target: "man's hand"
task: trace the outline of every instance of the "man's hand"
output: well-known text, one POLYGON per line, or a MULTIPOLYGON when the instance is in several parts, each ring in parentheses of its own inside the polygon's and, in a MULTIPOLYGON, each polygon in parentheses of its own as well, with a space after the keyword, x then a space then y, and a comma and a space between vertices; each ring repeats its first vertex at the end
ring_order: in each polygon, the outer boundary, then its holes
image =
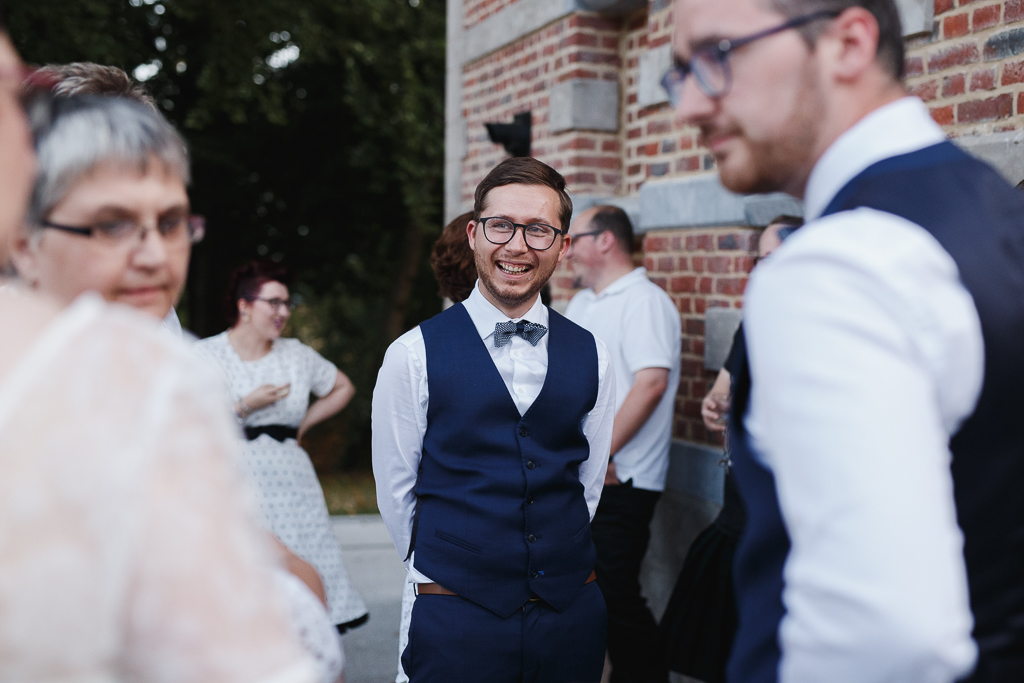
POLYGON ((725 432, 727 425, 723 418, 727 416, 731 400, 730 392, 731 388, 731 376, 727 369, 722 368, 709 392, 701 402, 701 413, 705 427, 712 432, 725 432))
POLYGON ((620 482, 617 477, 616 472, 614 461, 610 461, 608 465, 604 482, 605 486, 614 485, 619 485, 620 482))

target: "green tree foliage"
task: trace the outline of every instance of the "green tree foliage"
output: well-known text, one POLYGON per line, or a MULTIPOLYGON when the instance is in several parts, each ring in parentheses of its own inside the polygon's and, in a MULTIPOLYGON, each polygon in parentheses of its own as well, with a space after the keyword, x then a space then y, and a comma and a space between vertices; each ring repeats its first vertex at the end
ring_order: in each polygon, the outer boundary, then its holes
POLYGON ((265 257, 288 264, 297 274, 296 290, 306 302, 293 319, 293 329, 348 373, 358 388, 357 398, 340 417, 312 434, 314 458, 321 470, 368 466, 370 394, 385 348, 397 335, 440 309, 425 247, 439 234, 442 210, 445 3, 438 0, 7 0, 11 35, 26 62, 38 64, 90 61, 115 65, 143 78, 159 105, 186 136, 192 149, 194 181, 190 190, 194 211, 207 217, 207 239, 195 249, 181 317, 194 332, 204 337, 222 330, 222 295, 229 270, 250 258, 265 257))

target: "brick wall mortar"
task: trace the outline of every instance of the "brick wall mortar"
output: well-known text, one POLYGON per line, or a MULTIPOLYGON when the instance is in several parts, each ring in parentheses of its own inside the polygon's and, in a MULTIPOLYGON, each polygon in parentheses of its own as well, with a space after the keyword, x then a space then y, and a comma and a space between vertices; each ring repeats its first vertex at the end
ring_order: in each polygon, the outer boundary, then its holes
MULTIPOLYGON (((677 126, 667 104, 639 107, 639 61, 645 51, 672 41, 672 3, 651 0, 650 10, 611 20, 587 13, 572 14, 463 67, 464 110, 468 132, 467 154, 463 162, 462 200, 470 205, 476 184, 507 154, 488 140, 484 122, 510 121, 515 113, 533 111, 533 155, 563 172, 574 195, 636 196, 646 180, 713 173, 715 163, 692 128, 677 126), (617 133, 570 131, 555 135, 548 128, 548 95, 553 84, 572 78, 618 79, 620 86, 620 127, 617 133)), ((1024 0, 935 0, 934 32, 907 42, 907 89, 925 100, 934 117, 952 137, 1024 129, 1024 0)), ((675 437, 713 444, 717 438, 706 433, 699 418, 699 402, 714 376, 702 370, 704 311, 710 306, 740 307, 758 231, 747 228, 662 230, 645 236, 638 262, 648 266, 652 279, 667 291, 679 309, 683 325, 683 377, 677 399, 675 437), (730 249, 720 249, 719 240, 733 235, 734 241, 721 243, 730 249)), ((465 26, 471 27, 518 0, 465 0, 465 26)), ((574 274, 561 267, 552 280, 553 297, 563 302, 575 294, 574 274)))
POLYGON ((575 13, 463 67, 463 104, 468 133, 467 154, 463 163, 463 204, 471 204, 475 187, 491 168, 507 156, 503 148, 490 142, 484 123, 509 122, 516 113, 531 110, 533 130, 532 155, 562 172, 574 193, 613 195, 620 192, 622 157, 618 133, 571 131, 555 134, 549 128, 549 94, 552 86, 568 79, 581 78, 618 80, 620 71, 619 38, 621 20, 603 18, 592 13, 575 13))
POLYGON ((1020 0, 981 1, 977 0, 935 0, 935 21, 933 34, 909 42, 907 48, 907 85, 909 90, 927 103, 934 119, 952 136, 975 135, 1021 129, 1024 125, 1024 3, 1020 0))

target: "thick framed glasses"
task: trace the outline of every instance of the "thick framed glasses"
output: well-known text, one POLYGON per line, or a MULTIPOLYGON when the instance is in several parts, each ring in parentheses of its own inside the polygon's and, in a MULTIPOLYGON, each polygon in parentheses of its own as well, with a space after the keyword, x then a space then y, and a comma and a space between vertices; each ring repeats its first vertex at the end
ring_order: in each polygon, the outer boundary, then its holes
MULTIPOLYGON (((134 221, 126 220, 103 221, 89 226, 71 226, 44 220, 39 224, 43 227, 58 230, 94 239, 99 243, 108 246, 122 247, 138 245, 144 240, 145 234, 149 229, 134 221)), ((157 223, 156 230, 165 241, 182 245, 199 243, 205 234, 205 227, 202 220, 197 217, 186 215, 175 215, 162 218, 157 223)))
POLYGON ((271 306, 272 309, 277 310, 281 308, 282 306, 287 308, 290 312, 296 308, 297 304, 292 298, 283 299, 279 298, 271 298, 269 299, 256 297, 253 301, 261 301, 266 303, 271 306))
POLYGON ((491 243, 500 245, 509 243, 513 238, 517 229, 521 229, 526 244, 529 248, 540 251, 547 250, 552 246, 559 235, 567 234, 567 231, 543 223, 517 224, 508 219, 500 217, 488 217, 479 219, 485 238, 491 243))
POLYGON ((793 18, 777 26, 743 37, 732 39, 721 39, 716 43, 696 48, 687 63, 676 59, 676 63, 663 77, 661 83, 668 95, 672 108, 677 107, 680 103, 684 84, 687 77, 692 74, 701 90, 710 98, 715 99, 723 97, 731 90, 732 78, 729 57, 733 51, 764 38, 826 18, 834 18, 842 13, 838 10, 822 10, 793 18))

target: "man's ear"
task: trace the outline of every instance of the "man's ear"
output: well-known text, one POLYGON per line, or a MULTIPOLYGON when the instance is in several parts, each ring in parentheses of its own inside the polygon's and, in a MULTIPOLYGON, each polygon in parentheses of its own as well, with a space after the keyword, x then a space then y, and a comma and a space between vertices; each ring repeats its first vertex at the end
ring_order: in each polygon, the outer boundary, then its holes
POLYGON ((11 260, 21 279, 26 283, 34 287, 39 283, 39 258, 38 254, 39 236, 30 235, 27 227, 21 226, 10 239, 9 243, 11 260))
POLYGON ((475 247, 476 231, 478 225, 476 221, 470 220, 467 225, 467 237, 470 249, 475 251, 475 247))
POLYGON ((603 254, 608 252, 617 247, 615 236, 610 230, 606 230, 595 236, 594 237, 597 242, 598 250, 603 254))

